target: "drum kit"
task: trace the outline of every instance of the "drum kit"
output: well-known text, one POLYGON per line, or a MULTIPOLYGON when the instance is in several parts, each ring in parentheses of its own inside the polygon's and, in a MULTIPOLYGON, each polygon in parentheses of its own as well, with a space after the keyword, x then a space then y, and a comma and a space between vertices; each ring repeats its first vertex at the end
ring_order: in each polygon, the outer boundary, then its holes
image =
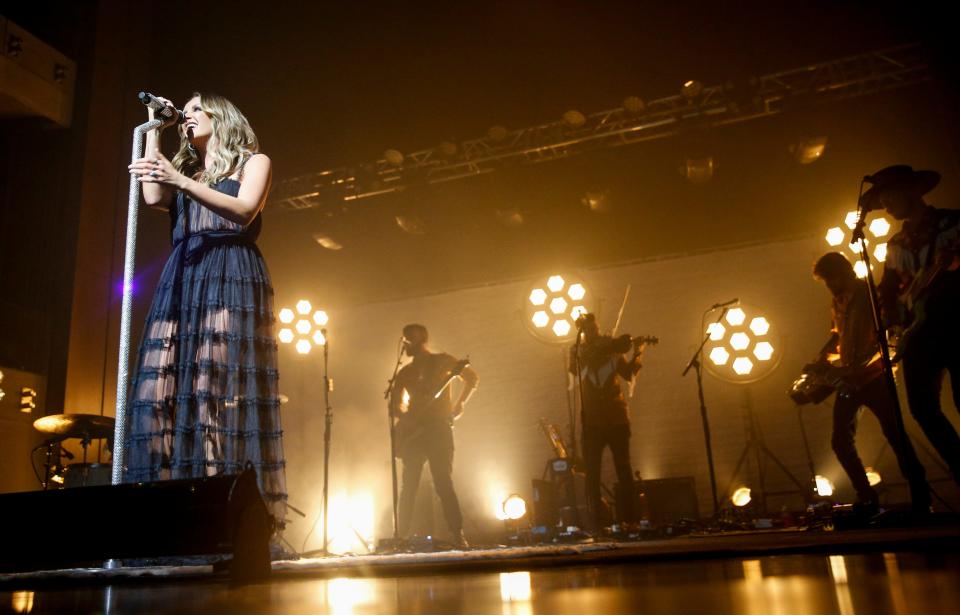
POLYGON ((100 485, 109 485, 111 481, 111 463, 88 463, 88 448, 94 440, 105 439, 112 443, 114 432, 114 417, 88 414, 72 413, 44 416, 34 421, 33 425, 36 430, 49 436, 41 446, 46 446, 47 450, 44 467, 43 488, 65 488, 100 485), (61 457, 72 459, 73 455, 64 450, 61 443, 68 439, 79 439, 82 452, 82 462, 61 465, 61 457))

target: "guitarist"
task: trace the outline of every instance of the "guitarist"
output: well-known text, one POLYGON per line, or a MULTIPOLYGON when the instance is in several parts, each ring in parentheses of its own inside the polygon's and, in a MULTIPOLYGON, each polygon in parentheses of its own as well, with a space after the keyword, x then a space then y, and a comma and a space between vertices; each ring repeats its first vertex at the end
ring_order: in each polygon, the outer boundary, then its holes
POLYGON ((878 495, 868 481, 864 467, 855 447, 855 437, 858 424, 860 408, 866 406, 875 416, 897 459, 901 472, 910 486, 912 505, 917 512, 929 512, 930 498, 924 470, 912 446, 897 424, 896 408, 880 369, 875 369, 878 344, 866 282, 858 280, 850 262, 841 253, 831 252, 817 260, 813 271, 814 277, 823 282, 832 294, 833 337, 824 347, 816 362, 805 367, 805 372, 818 375, 837 388, 833 411, 832 448, 857 493, 857 506, 869 515, 879 508, 878 495), (839 356, 835 364, 829 362, 830 355, 839 356))
POLYGON ((428 331, 422 324, 409 324, 403 328, 404 352, 413 360, 400 370, 391 389, 390 404, 391 415, 398 419, 395 431, 397 454, 403 461, 402 486, 398 504, 399 534, 405 537, 409 535, 417 492, 424 463, 429 462, 433 482, 455 545, 461 549, 468 546, 463 533, 463 519, 452 479, 454 450, 453 421, 461 416, 465 405, 475 390, 479 379, 475 371, 464 362, 459 362, 449 354, 431 352, 427 347, 428 331), (455 375, 462 379, 464 384, 455 402, 450 385, 450 378, 455 375), (409 402, 404 403, 405 392, 409 402))
POLYGON ((643 345, 637 346, 633 355, 629 360, 623 355, 635 347, 629 334, 618 337, 602 336, 594 314, 586 313, 577 320, 580 341, 571 348, 569 370, 580 382, 582 405, 582 431, 581 440, 584 463, 587 500, 595 530, 605 526, 606 511, 601 496, 601 468, 603 449, 609 447, 611 451, 619 487, 616 497, 619 522, 629 524, 634 522, 634 484, 630 456, 630 422, 627 403, 621 388, 621 381, 632 381, 640 369, 643 345))
POLYGON ((960 306, 960 211, 934 208, 926 204, 923 197, 938 184, 941 175, 933 171, 916 171, 904 164, 884 168, 866 179, 872 186, 863 196, 865 209, 870 210, 883 208, 894 218, 903 222, 902 229, 890 239, 884 274, 878 289, 885 320, 892 325, 909 325, 901 338, 898 356, 902 362, 910 411, 938 453, 948 465, 956 481, 960 482, 960 438, 941 407, 941 390, 944 371, 949 370, 955 403, 960 403, 960 322, 957 317, 960 306))

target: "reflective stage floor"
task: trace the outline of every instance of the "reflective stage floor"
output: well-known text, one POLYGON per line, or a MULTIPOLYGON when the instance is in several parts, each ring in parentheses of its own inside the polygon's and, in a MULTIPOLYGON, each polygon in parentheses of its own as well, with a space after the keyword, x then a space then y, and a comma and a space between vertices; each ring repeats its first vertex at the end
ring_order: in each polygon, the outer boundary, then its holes
POLYGON ((43 613, 207 613, 219 615, 327 613, 344 615, 367 613, 400 614, 468 614, 531 615, 535 614, 718 613, 741 615, 870 614, 956 613, 960 602, 960 554, 948 551, 927 553, 908 551, 839 555, 808 554, 763 556, 752 558, 699 559, 572 566, 502 572, 458 572, 450 570, 441 575, 412 575, 367 577, 275 575, 270 583, 232 587, 226 580, 186 579, 151 582, 129 581, 115 585, 37 587, 25 592, 7 586, 0 593, 0 612, 43 613))

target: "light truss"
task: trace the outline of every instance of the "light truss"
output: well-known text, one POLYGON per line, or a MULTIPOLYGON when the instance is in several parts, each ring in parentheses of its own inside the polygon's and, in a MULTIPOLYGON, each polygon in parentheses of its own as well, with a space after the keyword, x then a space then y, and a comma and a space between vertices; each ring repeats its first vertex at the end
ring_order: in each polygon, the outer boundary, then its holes
POLYGON ((694 98, 680 94, 645 102, 641 111, 630 111, 622 107, 590 114, 582 126, 574 127, 559 121, 460 142, 455 148, 432 148, 406 154, 401 165, 395 165, 383 159, 370 163, 326 170, 282 180, 273 192, 270 204, 287 209, 302 209, 336 205, 400 190, 413 185, 433 184, 491 172, 503 166, 551 161, 593 150, 621 146, 670 136, 690 127, 709 127, 741 122, 782 112, 794 100, 825 102, 861 96, 914 85, 932 79, 932 74, 927 57, 920 45, 910 44, 806 66, 750 79, 744 82, 705 87, 694 98))

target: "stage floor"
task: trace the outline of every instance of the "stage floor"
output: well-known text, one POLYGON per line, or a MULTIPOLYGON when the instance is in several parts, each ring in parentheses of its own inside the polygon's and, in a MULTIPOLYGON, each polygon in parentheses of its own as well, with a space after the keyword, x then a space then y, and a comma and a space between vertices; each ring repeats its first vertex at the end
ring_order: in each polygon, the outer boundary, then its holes
POLYGON ((209 566, 66 570, 0 575, 0 612, 41 613, 290 613, 498 613, 502 615, 617 613, 856 614, 953 613, 960 598, 960 526, 953 524, 926 527, 833 531, 776 531, 697 535, 639 542, 482 548, 460 551, 314 558, 274 562, 271 580, 237 587, 209 566))
POLYGON ((498 572, 480 571, 414 575, 308 577, 277 574, 270 582, 233 587, 225 581, 208 578, 170 582, 130 581, 115 585, 54 587, 0 591, 0 612, 43 613, 197 613, 239 615, 250 613, 315 614, 444 614, 555 615, 688 613, 746 615, 895 614, 922 613, 932 615, 955 612, 960 596, 960 554, 892 551, 846 555, 806 554, 567 566, 498 572))

